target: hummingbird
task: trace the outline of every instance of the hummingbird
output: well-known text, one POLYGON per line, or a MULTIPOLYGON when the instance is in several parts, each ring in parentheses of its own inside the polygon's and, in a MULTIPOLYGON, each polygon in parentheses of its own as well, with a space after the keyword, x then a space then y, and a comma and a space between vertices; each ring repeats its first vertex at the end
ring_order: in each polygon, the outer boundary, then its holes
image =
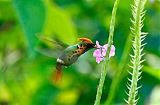
POLYGON ((56 63, 55 78, 55 82, 59 81, 60 80, 62 76, 62 72, 63 66, 67 67, 71 65, 76 62, 79 57, 86 52, 93 48, 97 48, 95 44, 88 38, 78 38, 79 42, 78 43, 74 45, 70 45, 70 46, 65 44, 62 42, 56 39, 57 40, 50 40, 44 37, 39 37, 43 42, 44 40, 53 43, 51 44, 55 44, 59 47, 62 46, 66 46, 63 49, 63 51, 61 51, 59 56, 57 58, 56 63), (60 45, 57 45, 58 44, 60 45))

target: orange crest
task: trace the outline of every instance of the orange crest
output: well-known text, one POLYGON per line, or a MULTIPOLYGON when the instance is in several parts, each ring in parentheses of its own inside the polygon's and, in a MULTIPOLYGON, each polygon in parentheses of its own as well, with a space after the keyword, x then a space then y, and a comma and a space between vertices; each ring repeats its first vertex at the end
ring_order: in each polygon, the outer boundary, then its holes
POLYGON ((79 38, 79 40, 89 43, 93 43, 90 39, 86 38, 79 38))

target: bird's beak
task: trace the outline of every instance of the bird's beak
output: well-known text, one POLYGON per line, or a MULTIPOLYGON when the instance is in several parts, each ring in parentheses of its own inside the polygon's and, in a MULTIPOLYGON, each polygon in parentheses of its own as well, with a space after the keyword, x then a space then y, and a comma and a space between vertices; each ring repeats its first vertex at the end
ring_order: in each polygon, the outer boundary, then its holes
POLYGON ((94 45, 94 48, 97 48, 97 45, 94 45))

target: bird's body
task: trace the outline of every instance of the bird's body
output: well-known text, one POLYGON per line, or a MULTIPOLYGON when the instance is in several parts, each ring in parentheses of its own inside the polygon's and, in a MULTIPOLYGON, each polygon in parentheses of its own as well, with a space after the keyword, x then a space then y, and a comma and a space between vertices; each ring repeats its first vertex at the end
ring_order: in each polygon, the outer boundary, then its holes
POLYGON ((89 47, 86 43, 82 42, 81 42, 77 44, 72 46, 67 47, 61 54, 57 59, 57 63, 59 63, 65 66, 69 66, 75 62, 76 62, 76 61, 80 55, 81 55, 90 49, 94 47, 90 46, 89 47))
MULTIPOLYGON (((74 45, 70 46, 67 45, 59 40, 55 38, 55 40, 51 40, 42 36, 38 36, 39 39, 44 42, 49 42, 51 45, 56 46, 59 48, 60 46, 61 50, 59 51, 61 52, 57 59, 56 67, 55 80, 56 81, 60 80, 61 79, 62 71, 62 67, 65 66, 69 66, 76 62, 79 57, 83 54, 89 50, 93 48, 96 48, 96 46, 90 39, 86 38, 79 38, 80 42, 74 45), (61 51, 62 50, 63 48, 63 51, 61 51)), ((46 55, 51 55, 47 53, 40 49, 39 50, 39 51, 46 55)))
POLYGON ((78 44, 71 46, 67 47, 60 55, 57 59, 56 72, 56 81, 57 81, 61 78, 62 66, 69 66, 74 63, 76 62, 79 57, 80 56, 89 50, 95 47, 95 44, 90 40, 86 38, 81 38, 79 39, 83 42, 79 42, 78 44))

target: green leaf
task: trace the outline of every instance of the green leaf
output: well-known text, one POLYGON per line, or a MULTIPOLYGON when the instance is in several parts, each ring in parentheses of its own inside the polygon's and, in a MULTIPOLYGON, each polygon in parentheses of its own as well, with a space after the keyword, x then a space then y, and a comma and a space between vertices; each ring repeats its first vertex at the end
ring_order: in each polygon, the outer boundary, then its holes
POLYGON ((45 8, 43 3, 42 0, 14 0, 12 1, 17 13, 19 19, 22 26, 28 42, 29 51, 31 56, 35 55, 34 48, 35 47, 37 42, 37 38, 35 36, 36 33, 40 33, 43 28, 45 17, 45 8))
POLYGON ((76 30, 69 15, 65 10, 63 10, 55 5, 54 3, 50 2, 50 0, 46 0, 45 2, 47 7, 47 16, 44 32, 45 35, 56 35, 59 39, 60 40, 67 44, 72 44, 76 41, 77 37, 76 34, 76 30))
POLYGON ((143 71, 147 73, 160 81, 160 69, 156 68, 156 69, 152 67, 148 66, 144 66, 143 69, 143 71))

